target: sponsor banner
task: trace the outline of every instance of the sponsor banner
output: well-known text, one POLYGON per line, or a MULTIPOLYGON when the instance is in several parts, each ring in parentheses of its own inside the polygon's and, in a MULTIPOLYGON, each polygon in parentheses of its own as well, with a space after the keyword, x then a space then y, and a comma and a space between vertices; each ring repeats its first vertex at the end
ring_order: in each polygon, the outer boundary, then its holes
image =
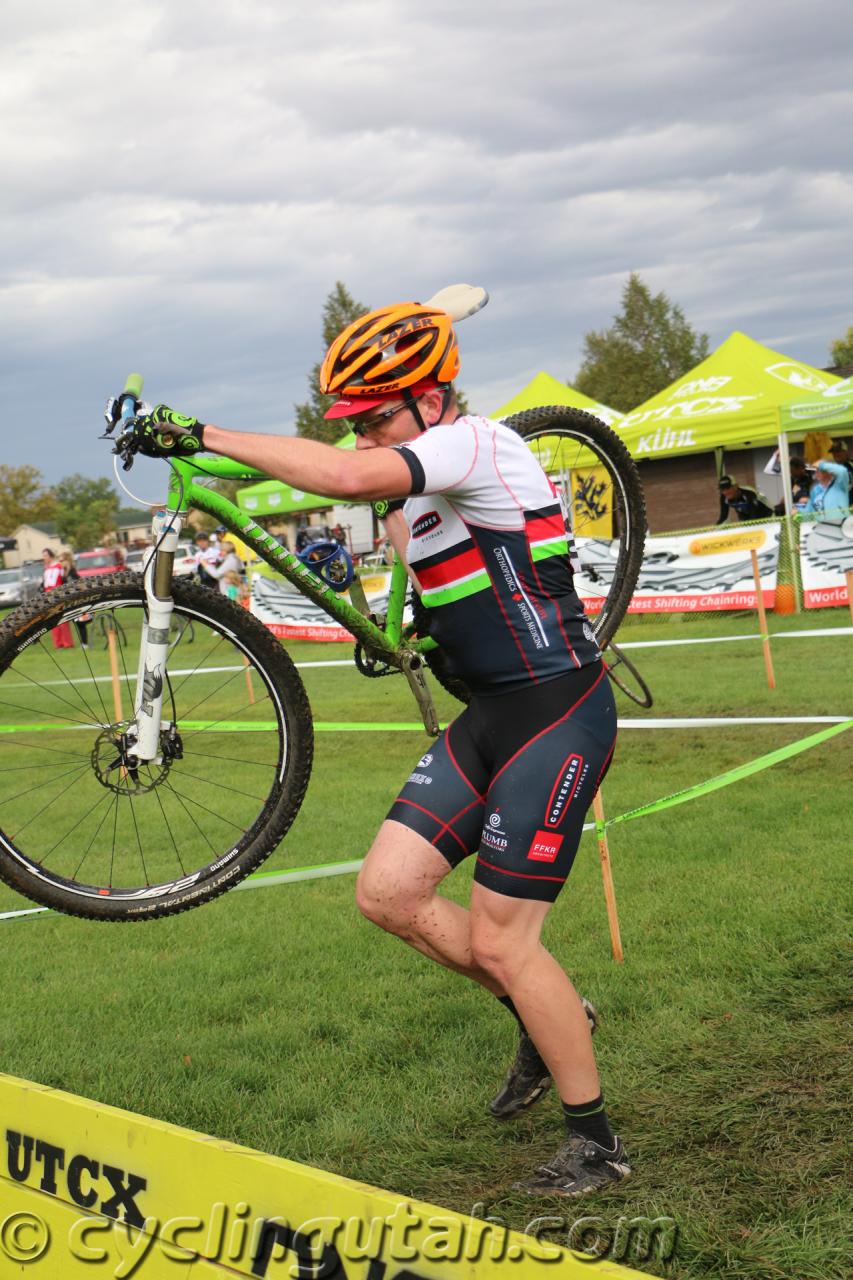
POLYGON ((467 1216, 316 1169, 5 1075, 0 1075, 0 1274, 77 1278, 137 1276, 142 1280, 221 1280, 258 1277, 319 1280, 533 1280, 551 1272, 566 1280, 589 1276, 591 1261, 596 1275, 609 1280, 641 1276, 611 1259, 628 1256, 638 1230, 662 1252, 675 1248, 673 1219, 618 1219, 605 1261, 581 1252, 592 1236, 588 1209, 544 1217, 534 1203, 525 1233, 510 1230, 480 1203, 467 1216))
MULTIPOLYGON (((632 613, 685 612, 757 608, 751 556, 753 550, 757 553, 763 602, 768 608, 774 604, 779 552, 780 522, 769 522, 741 527, 723 527, 699 533, 647 537, 638 585, 628 610, 632 613)), ((582 569, 575 576, 575 584, 587 609, 593 613, 613 578, 615 563, 615 545, 608 540, 579 538, 575 541, 582 569)))
MULTIPOLYGON (((351 642, 354 636, 325 613, 315 602, 302 595, 285 580, 257 574, 252 577, 251 592, 251 611, 277 638, 329 642, 351 642)), ((390 571, 363 576, 360 580, 371 609, 381 614, 386 611, 391 579, 390 571)))
POLYGON ((800 526, 800 564, 804 603, 807 608, 846 606, 848 599, 846 573, 853 571, 853 514, 843 517, 803 520, 800 526))

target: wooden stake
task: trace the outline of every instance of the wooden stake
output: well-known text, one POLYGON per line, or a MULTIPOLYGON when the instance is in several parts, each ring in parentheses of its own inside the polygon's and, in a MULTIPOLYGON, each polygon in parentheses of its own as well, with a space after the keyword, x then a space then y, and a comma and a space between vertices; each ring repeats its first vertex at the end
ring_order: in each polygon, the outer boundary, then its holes
MULTIPOLYGON (((608 842, 605 831, 598 837, 598 843, 613 958, 618 964, 624 961, 611 867, 608 842)), ((597 792, 593 800, 593 810, 596 822, 604 824, 603 804, 600 792, 597 792)))
POLYGON ((851 614, 851 618, 853 618, 853 570, 848 570, 845 575, 847 588, 848 602, 851 614))
POLYGON ((770 649, 770 641, 762 592, 758 560, 756 551, 752 549, 751 554, 753 572, 757 601, 760 629, 763 639, 764 658, 768 685, 771 690, 776 688, 774 671, 770 649))
POLYGON ((245 675, 250 704, 255 704, 255 698, 251 676, 251 671, 248 658, 244 656, 243 660, 245 667, 245 675))
POLYGON ((112 682, 113 699, 116 723, 122 722, 123 716, 117 650, 116 632, 114 628, 110 627, 107 632, 107 636, 112 682))

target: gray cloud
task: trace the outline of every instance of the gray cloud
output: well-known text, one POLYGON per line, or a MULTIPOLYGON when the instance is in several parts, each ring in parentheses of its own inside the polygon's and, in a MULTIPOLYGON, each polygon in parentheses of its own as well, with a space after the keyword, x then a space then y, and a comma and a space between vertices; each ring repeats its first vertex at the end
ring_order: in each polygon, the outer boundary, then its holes
POLYGON ((0 60, 0 167, 0 411, 6 461, 35 462, 51 480, 76 469, 107 475, 107 456, 96 440, 100 404, 131 368, 144 371, 150 395, 238 428, 287 429, 319 350, 320 307, 337 278, 365 303, 426 295, 455 278, 487 284, 493 304, 462 331, 463 384, 474 404, 493 409, 542 367, 565 378, 577 368, 584 331, 607 324, 631 269, 683 305, 691 322, 719 343, 734 328, 816 364, 826 363, 828 343, 850 325, 851 128, 853 11, 846 1, 718 3, 708 12, 668 0, 586 6, 571 0, 437 2, 418 12, 388 0, 320 0, 311 7, 246 0, 59 4, 6 2, 0 60))

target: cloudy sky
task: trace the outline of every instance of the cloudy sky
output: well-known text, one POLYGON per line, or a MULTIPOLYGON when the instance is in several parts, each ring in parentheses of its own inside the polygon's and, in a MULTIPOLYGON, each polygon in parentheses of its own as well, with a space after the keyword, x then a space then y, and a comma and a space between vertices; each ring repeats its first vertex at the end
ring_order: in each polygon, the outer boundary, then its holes
MULTIPOLYGON (((36 464, 49 482, 73 471, 111 476, 108 446, 97 441, 102 403, 132 369, 146 374, 146 396, 229 427, 287 431, 321 348, 319 313, 337 279, 365 304, 427 296, 446 283, 464 280, 487 286, 492 303, 462 328, 463 386, 474 407, 492 411, 541 369, 568 380, 578 367, 584 331, 609 323, 631 269, 682 305, 691 323, 718 344, 734 329, 810 363, 827 364, 829 343, 853 324, 853 6, 850 0, 728 0, 700 7, 673 0, 434 0, 423 7, 392 0, 37 0, 4 0, 0 22, 0 462, 36 464)), ((132 478, 152 500, 158 494, 153 471, 132 478)))

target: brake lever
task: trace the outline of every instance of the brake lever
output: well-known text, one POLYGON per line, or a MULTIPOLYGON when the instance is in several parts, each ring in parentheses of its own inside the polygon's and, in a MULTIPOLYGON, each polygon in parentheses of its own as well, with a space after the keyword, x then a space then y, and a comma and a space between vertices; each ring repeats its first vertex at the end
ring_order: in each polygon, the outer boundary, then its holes
MULTIPOLYGON (((133 430, 124 432, 114 443, 114 446, 112 451, 114 455, 118 455, 122 461, 122 468, 126 471, 131 469, 137 450, 133 430)), ((107 435, 100 437, 105 439, 107 435)))

